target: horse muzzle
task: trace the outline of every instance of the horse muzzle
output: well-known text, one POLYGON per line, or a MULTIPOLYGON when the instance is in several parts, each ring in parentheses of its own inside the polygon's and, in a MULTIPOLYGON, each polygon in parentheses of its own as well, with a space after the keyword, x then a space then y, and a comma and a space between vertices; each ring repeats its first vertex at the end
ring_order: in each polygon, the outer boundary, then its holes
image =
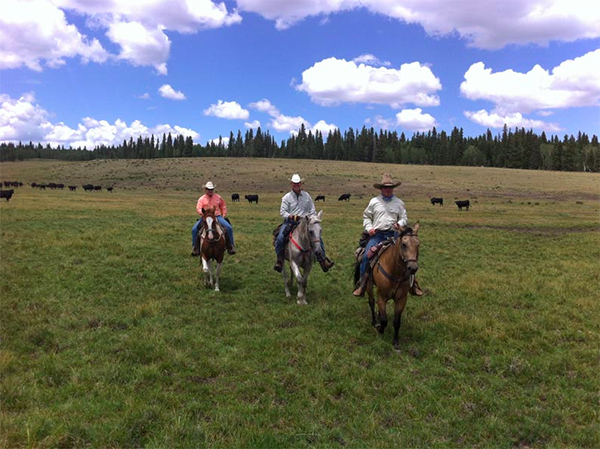
POLYGON ((415 274, 418 270, 418 262, 414 261, 408 261, 407 264, 407 270, 410 275, 411 275, 415 274))

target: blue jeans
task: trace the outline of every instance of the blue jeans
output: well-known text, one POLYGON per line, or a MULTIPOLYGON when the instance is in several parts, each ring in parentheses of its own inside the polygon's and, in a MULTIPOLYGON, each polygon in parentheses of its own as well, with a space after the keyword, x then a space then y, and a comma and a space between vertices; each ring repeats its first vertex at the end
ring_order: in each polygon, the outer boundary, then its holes
MULTIPOLYGON (((234 245, 233 228, 223 217, 219 215, 220 216, 216 216, 219 223, 227 233, 229 241, 232 246, 234 245)), ((203 217, 201 217, 193 227, 192 230, 192 247, 195 244, 199 230, 202 225, 203 221, 203 217)))
MULTIPOLYGON (((275 250, 278 260, 283 260, 284 256, 284 252, 285 248, 284 245, 286 237, 290 232, 290 230, 295 221, 286 219, 280 228, 279 233, 276 238, 275 243, 275 250)), ((323 241, 321 236, 320 243, 323 255, 323 260, 325 257, 325 250, 323 241)))
POLYGON ((369 249, 374 246, 382 242, 390 237, 394 237, 397 233, 393 230, 386 231, 381 231, 374 234, 369 240, 365 248, 365 250, 360 266, 360 275, 361 279, 366 272, 368 267, 369 261, 368 257, 369 249))

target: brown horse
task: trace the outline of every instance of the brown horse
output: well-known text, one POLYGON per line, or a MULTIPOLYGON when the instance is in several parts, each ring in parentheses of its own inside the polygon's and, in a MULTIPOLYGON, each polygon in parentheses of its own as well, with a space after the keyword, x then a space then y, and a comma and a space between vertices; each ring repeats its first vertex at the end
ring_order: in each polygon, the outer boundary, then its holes
POLYGON ((394 333, 393 344, 395 349, 399 349, 398 336, 401 323, 401 317, 407 301, 407 296, 418 268, 418 259, 420 242, 417 234, 420 226, 417 222, 413 228, 404 227, 400 229, 400 234, 388 248, 382 253, 373 269, 372 275, 366 286, 369 297, 369 301, 372 317, 372 325, 378 329, 379 333, 383 334, 388 322, 386 307, 388 300, 393 299, 395 303, 394 322, 394 333), (377 301, 379 322, 377 322, 375 311, 375 302, 373 292, 373 285, 377 285, 377 301))
POLYGON ((226 247, 226 238, 225 233, 221 226, 219 225, 215 215, 215 207, 202 208, 204 219, 198 235, 200 241, 201 261, 203 268, 205 286, 210 288, 214 287, 215 291, 219 292, 219 277, 226 247), (212 260, 217 263, 213 279, 212 260))

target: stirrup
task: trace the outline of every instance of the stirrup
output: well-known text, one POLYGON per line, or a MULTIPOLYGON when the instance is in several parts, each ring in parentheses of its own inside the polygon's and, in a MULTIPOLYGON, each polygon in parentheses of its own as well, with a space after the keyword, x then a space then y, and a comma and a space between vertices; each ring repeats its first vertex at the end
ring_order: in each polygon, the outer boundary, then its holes
POLYGON ((232 244, 231 246, 227 248, 227 251, 229 255, 233 255, 236 254, 236 250, 234 246, 232 244))

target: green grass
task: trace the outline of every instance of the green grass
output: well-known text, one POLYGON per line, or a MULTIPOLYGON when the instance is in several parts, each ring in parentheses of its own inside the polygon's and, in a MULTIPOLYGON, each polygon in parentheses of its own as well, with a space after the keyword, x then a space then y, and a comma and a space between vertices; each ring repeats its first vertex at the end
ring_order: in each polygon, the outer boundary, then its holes
POLYGON ((318 166, 306 182, 311 194, 325 193, 323 230, 327 251, 337 264, 327 275, 315 269, 309 280, 306 308, 285 299, 281 277, 271 269, 274 261, 270 232, 279 221, 279 200, 293 161, 242 161, 213 179, 221 192, 260 193, 260 205, 229 204, 239 254, 224 261, 220 294, 204 288, 198 259, 189 258, 190 236, 198 193, 200 161, 104 161, 80 164, 42 162, 1 165, 2 179, 66 182, 71 172, 87 181, 107 184, 120 177, 115 194, 49 191, 20 187, 11 201, 0 203, 1 382, 0 443, 3 447, 388 447, 531 447, 600 447, 598 358, 600 301, 600 177, 523 171, 330 163, 318 166), (409 298, 400 332, 401 353, 392 350, 392 328, 381 338, 371 327, 367 301, 351 297, 353 253, 360 231, 362 212, 383 169, 408 180, 396 191, 407 203, 409 218, 421 222, 420 284, 429 291, 425 298, 409 298), (182 184, 166 188, 159 171, 171 167, 182 184), (471 211, 459 213, 451 203, 454 196, 476 202, 471 211), (341 204, 332 197, 346 190, 365 197, 341 204), (441 191, 448 205, 442 208, 429 205, 427 196, 441 191), (130 177, 143 169, 152 180, 139 187, 130 177), (278 184, 269 176, 255 177, 261 171, 283 178, 278 184), (496 188, 500 174, 507 187, 496 188))

